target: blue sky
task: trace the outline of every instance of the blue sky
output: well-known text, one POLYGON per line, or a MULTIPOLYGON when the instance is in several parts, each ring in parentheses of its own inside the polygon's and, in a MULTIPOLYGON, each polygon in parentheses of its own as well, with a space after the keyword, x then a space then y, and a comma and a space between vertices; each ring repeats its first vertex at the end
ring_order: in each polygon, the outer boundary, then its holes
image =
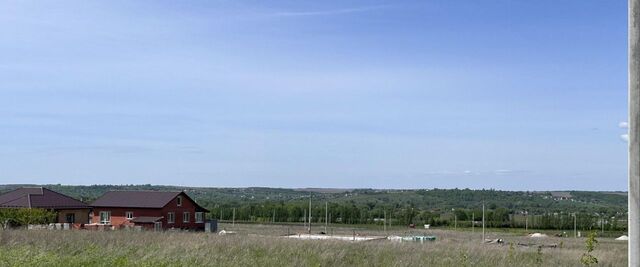
POLYGON ((216 186, 427 188, 490 188, 520 190, 572 189, 599 190, 626 190, 626 144, 622 137, 627 109, 626 1, 338 1, 3 1, 0 5, 0 183, 125 184, 138 183, 216 186))

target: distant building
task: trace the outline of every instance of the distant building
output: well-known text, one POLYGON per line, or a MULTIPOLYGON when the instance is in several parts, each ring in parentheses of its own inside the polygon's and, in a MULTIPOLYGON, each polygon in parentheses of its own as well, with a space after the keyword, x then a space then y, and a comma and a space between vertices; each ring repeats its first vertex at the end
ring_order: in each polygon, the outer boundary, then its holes
POLYGON ((572 196, 570 192, 559 192, 555 191, 557 192, 550 192, 551 195, 554 200, 568 200, 572 198, 572 196))
POLYGON ((199 205, 189 197, 186 193, 182 192, 140 191, 112 191, 106 193, 91 204, 93 208, 92 218, 92 222, 99 225, 112 226, 119 228, 127 226, 141 226, 146 229, 169 229, 204 230, 205 226, 205 214, 209 211, 199 205))
POLYGON ((60 193, 41 187, 23 187, 0 195, 0 208, 39 208, 57 212, 57 222, 61 223, 84 224, 89 223, 89 216, 90 206, 78 200, 60 193))

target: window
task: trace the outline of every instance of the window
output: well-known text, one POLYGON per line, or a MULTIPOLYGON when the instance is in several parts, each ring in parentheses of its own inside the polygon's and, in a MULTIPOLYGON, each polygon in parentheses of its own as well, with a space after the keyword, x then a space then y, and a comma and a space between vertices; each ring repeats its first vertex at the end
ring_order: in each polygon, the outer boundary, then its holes
POLYGON ((182 206, 182 196, 178 196, 177 199, 177 206, 182 206))
POLYGON ((186 223, 190 222, 190 213, 188 212, 184 212, 183 215, 183 222, 186 223))
POLYGON ((175 223, 175 213, 173 212, 168 212, 167 217, 167 223, 175 223))
POLYGON ((130 220, 133 219, 133 212, 129 211, 125 212, 125 215, 126 219, 130 220))
POLYGON ((75 214, 73 213, 67 213, 66 216, 66 222, 69 223, 75 223, 75 214))
POLYGON ((109 224, 111 223, 110 218, 110 211, 100 211, 100 223, 103 224, 109 224))
POLYGON ((195 216, 196 223, 200 223, 204 222, 204 213, 202 212, 197 212, 196 211, 195 216))

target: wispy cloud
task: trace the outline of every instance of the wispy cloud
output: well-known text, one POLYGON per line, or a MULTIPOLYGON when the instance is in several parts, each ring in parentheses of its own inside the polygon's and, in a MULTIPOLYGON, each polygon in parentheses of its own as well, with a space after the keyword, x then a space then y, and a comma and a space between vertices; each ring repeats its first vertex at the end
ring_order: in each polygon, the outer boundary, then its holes
POLYGON ((525 170, 498 169, 493 171, 487 170, 476 170, 450 171, 446 170, 423 173, 423 175, 430 176, 468 176, 475 175, 473 176, 480 175, 488 176, 495 175, 511 175, 529 173, 529 171, 525 170))
MULTIPOLYGON (((629 127, 629 126, 628 122, 623 122, 625 121, 618 123, 619 128, 624 129, 628 129, 629 127)), ((627 134, 624 134, 620 135, 621 140, 623 140, 625 142, 629 142, 629 135, 627 134)))
POLYGON ((326 10, 304 11, 295 11, 277 12, 270 15, 278 17, 292 17, 315 16, 322 16, 337 15, 355 13, 363 12, 380 9, 388 7, 387 5, 377 5, 373 6, 358 7, 350 8, 346 8, 326 10))
POLYGON ((629 142, 629 135, 627 134, 624 134, 620 135, 620 137, 623 141, 628 142, 629 142))

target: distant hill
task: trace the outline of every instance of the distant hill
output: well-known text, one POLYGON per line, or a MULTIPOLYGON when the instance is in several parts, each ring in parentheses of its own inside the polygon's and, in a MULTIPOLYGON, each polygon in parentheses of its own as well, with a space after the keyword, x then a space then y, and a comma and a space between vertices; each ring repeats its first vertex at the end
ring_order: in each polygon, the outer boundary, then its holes
POLYGON ((544 192, 456 189, 351 189, 317 188, 292 189, 259 187, 237 188, 189 187, 157 185, 93 185, 89 186, 53 185, 12 184, 8 185, 0 185, 0 193, 24 186, 43 186, 88 202, 92 201, 108 191, 117 190, 146 190, 169 191, 185 191, 200 203, 206 206, 288 201, 286 202, 306 202, 310 194, 315 201, 328 201, 332 203, 349 203, 357 206, 362 205, 372 208, 376 206, 393 207, 402 207, 409 206, 424 210, 435 211, 448 210, 456 208, 467 209, 479 209, 483 200, 488 208, 505 208, 511 210, 525 210, 535 213, 568 211, 591 212, 612 212, 625 213, 627 208, 627 199, 626 192, 566 191, 554 191, 544 192))
POLYGON ((185 191, 201 205, 210 210, 208 218, 257 222, 277 222, 300 223, 308 216, 309 198, 311 196, 313 220, 320 223, 324 220, 323 215, 327 214, 331 223, 356 224, 380 224, 387 219, 390 224, 429 224, 433 226, 471 226, 472 220, 479 221, 482 213, 482 203, 485 204, 488 227, 519 227, 523 229, 528 219, 529 227, 541 229, 571 229, 576 215, 579 229, 591 229, 604 227, 609 230, 626 230, 627 196, 625 192, 561 191, 542 192, 458 189, 347 189, 318 188, 296 189, 259 187, 237 188, 188 187, 156 185, 99 185, 83 186, 57 185, 17 185, 0 185, 0 193, 24 186, 43 186, 90 203, 107 191, 126 190, 185 191))

